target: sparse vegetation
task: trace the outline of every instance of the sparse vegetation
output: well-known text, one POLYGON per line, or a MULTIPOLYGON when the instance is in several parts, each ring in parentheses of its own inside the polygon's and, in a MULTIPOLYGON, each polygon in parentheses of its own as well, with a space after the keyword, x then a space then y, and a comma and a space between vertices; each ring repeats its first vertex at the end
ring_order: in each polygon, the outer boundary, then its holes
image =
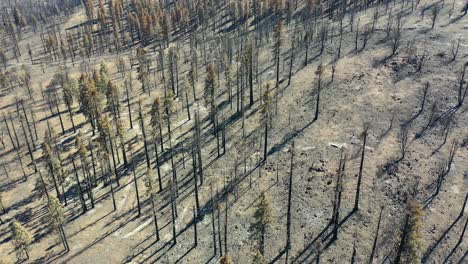
POLYGON ((461 263, 466 259, 465 244, 466 170, 467 84, 466 1, 418 1, 174 0, 50 0, 36 1, 0 1, 2 20, 0 28, 0 224, 0 262, 46 263, 228 263, 461 263))

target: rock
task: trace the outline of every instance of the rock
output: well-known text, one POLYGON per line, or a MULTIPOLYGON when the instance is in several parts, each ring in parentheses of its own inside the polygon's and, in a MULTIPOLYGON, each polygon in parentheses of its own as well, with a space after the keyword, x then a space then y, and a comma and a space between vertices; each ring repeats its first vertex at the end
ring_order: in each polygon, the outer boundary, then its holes
POLYGON ((343 148, 347 149, 348 148, 347 143, 343 143, 329 142, 328 145, 332 147, 338 148, 339 149, 343 148))
POLYGON ((315 150, 317 148, 313 146, 308 146, 310 147, 306 147, 302 148, 302 152, 303 151, 315 150))
POLYGON ((350 143, 356 145, 361 145, 361 141, 355 136, 352 136, 350 140, 350 143))
POLYGON ((325 172, 325 168, 324 168, 323 164, 315 164, 315 163, 309 168, 309 172, 315 171, 318 172, 325 172))
POLYGON ((367 148, 365 149, 371 152, 371 153, 374 152, 374 148, 368 146, 364 147, 367 148))

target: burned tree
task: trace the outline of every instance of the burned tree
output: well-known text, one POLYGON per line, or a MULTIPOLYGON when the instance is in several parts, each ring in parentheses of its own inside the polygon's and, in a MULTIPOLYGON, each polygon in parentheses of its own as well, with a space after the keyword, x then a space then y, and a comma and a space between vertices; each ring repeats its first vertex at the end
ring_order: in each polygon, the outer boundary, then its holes
POLYGON ((397 160, 400 161, 404 159, 409 145, 408 138, 409 129, 409 125, 404 125, 400 128, 399 137, 399 141, 400 154, 400 158, 397 160))
POLYGON ((78 84, 76 80, 72 78, 67 74, 65 76, 65 81, 63 87, 62 85, 63 93, 63 99, 67 107, 68 112, 70 117, 70 120, 72 124, 73 131, 76 132, 75 124, 74 122, 73 115, 73 111, 72 109, 74 101, 74 96, 77 92, 78 88, 78 84))
POLYGON ((141 99, 138 103, 139 110, 138 115, 139 113, 139 118, 141 133, 142 131, 144 149, 146 160, 147 169, 148 168, 150 168, 150 162, 147 143, 147 139, 144 120, 144 115, 142 109, 142 103, 141 99))
POLYGON ((291 227, 292 215, 291 211, 292 205, 293 180, 294 158, 295 154, 294 145, 295 145, 293 140, 290 150, 291 155, 290 162, 290 166, 289 181, 288 194, 287 215, 287 224, 286 241, 285 254, 286 263, 288 262, 289 254, 289 252, 291 248, 291 227))
MULTIPOLYGON (((401 37, 401 32, 403 27, 402 16, 398 14, 395 25, 390 30, 391 34, 392 46, 392 52, 391 56, 394 56, 396 53, 400 45, 401 37)), ((388 22, 391 23, 391 22, 392 21, 388 22)))
POLYGON ((317 89, 316 102, 316 106, 314 118, 313 120, 315 121, 318 119, 319 113, 320 94, 321 92, 321 84, 323 71, 323 67, 320 63, 315 72, 315 74, 317 77, 317 89))
POLYGON ((457 107, 461 107, 465 99, 466 95, 468 91, 468 86, 466 83, 465 78, 466 70, 468 67, 468 62, 466 63, 465 63, 461 73, 458 89, 458 96, 457 107))
POLYGON ((340 160, 337 174, 337 178, 335 188, 333 206, 333 210, 332 214, 331 223, 333 227, 333 232, 332 241, 333 241, 337 240, 338 236, 338 232, 340 221, 341 200, 342 196, 343 188, 343 180, 345 172, 346 159, 347 159, 346 155, 344 153, 344 149, 343 147, 340 151, 340 160))
POLYGON ((263 159, 264 163, 267 159, 268 143, 268 135, 269 127, 271 126, 272 106, 272 98, 270 90, 270 86, 268 83, 265 88, 266 89, 262 99, 263 99, 263 102, 261 112, 262 116, 261 117, 261 121, 263 122, 264 130, 264 144, 263 159))
POLYGON ((452 54, 451 62, 456 61, 457 56, 459 52, 459 50, 461 39, 459 36, 456 41, 457 42, 452 43, 451 50, 451 56, 452 54))
POLYGON ((160 239, 159 231, 157 214, 156 205, 157 198, 156 181, 152 172, 151 168, 148 168, 146 174, 145 181, 145 185, 147 189, 146 191, 146 195, 150 201, 151 205, 151 211, 153 218, 154 226, 155 224, 156 241, 159 241, 160 239))
POLYGON ((435 4, 432 9, 431 18, 432 22, 431 27, 431 29, 434 29, 437 18, 442 8, 437 4, 435 4))
POLYGON ((359 208, 360 190, 361 192, 362 177, 364 165, 366 147, 369 125, 365 123, 363 131, 361 135, 363 142, 361 153, 360 167, 359 168, 358 179, 356 191, 355 200, 353 211, 357 211, 359 208))
MULTIPOLYGON (((283 22, 280 18, 274 30, 274 43, 272 52, 273 52, 275 62, 276 72, 276 80, 275 84, 276 94, 278 94, 279 84, 280 65, 280 61, 281 49, 283 42, 283 22)), ((278 100, 278 98, 275 99, 278 100)))
POLYGON ((217 108, 215 99, 216 99, 215 95, 216 77, 215 67, 214 64, 209 64, 207 70, 207 76, 205 82, 204 98, 206 107, 209 109, 209 117, 212 124, 214 128, 214 132, 217 128, 215 126, 216 123, 215 119, 217 108))
POLYGON ((45 137, 43 144, 43 154, 45 162, 46 163, 49 170, 49 174, 53 182, 56 193, 56 195, 60 201, 60 199, 61 195, 58 186, 57 178, 60 168, 60 162, 53 151, 50 145, 50 142, 49 137, 45 137))

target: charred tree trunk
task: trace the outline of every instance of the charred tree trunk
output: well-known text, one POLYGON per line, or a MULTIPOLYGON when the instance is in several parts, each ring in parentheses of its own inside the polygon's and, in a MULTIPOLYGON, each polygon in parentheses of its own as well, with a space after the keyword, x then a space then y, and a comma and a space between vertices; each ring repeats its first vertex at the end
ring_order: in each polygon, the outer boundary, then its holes
POLYGON ((6 126, 8 135, 12 145, 14 149, 17 149, 17 146, 16 146, 10 130, 10 128, 8 124, 7 120, 4 114, 3 113, 3 118, 6 126))
POLYGON ((159 229, 156 209, 155 203, 152 197, 151 200, 151 205, 153 217, 153 221, 155 226, 156 236, 156 241, 159 241, 160 239, 159 229))
POLYGON ((137 201, 137 205, 138 213, 137 217, 140 217, 141 213, 141 208, 139 195, 139 191, 138 186, 137 179, 135 171, 135 168, 132 168, 133 179, 135 187, 137 201))
MULTIPOLYGON (((34 163, 34 158, 30 143, 29 142, 28 136, 27 134, 23 123, 21 119, 20 121, 21 125, 24 136, 26 143, 28 151, 31 161, 31 163, 34 163)), ((37 172, 37 167, 35 167, 35 172, 37 172)))
MULTIPOLYGON (((130 97, 128 87, 128 85, 125 85, 126 90, 127 102, 127 106, 128 110, 129 118, 130 129, 133 129, 133 124, 132 120, 131 107, 130 97)), ((130 81, 131 83, 131 80, 130 81)))
POLYGON ((197 174, 198 174, 197 170, 197 166, 196 161, 194 147, 192 147, 192 163, 194 179, 193 178, 194 182, 195 198, 197 214, 197 216, 200 212, 199 195, 198 188, 198 178, 197 174))
POLYGON ((288 195, 287 216, 287 224, 286 229, 287 227, 286 240, 286 249, 285 247, 286 252, 285 263, 288 264, 289 252, 291 248, 291 214, 292 200, 293 184, 293 180, 294 158, 295 155, 294 150, 294 140, 292 143, 291 150, 290 169, 289 180, 288 195))
POLYGON ((222 238, 221 232, 222 233, 221 227, 221 223, 220 216, 221 207, 218 202, 217 207, 217 219, 218 237, 219 248, 220 250, 220 255, 223 256, 222 238))
POLYGON ((117 187, 120 187, 120 183, 118 174, 117 165, 115 157, 114 149, 113 145, 112 136, 109 136, 109 142, 111 150, 111 154, 113 163, 114 172, 117 184, 117 187))
POLYGON ((364 163, 365 157, 365 152, 367 140, 368 133, 368 129, 366 126, 363 133, 363 141, 361 157, 360 165, 359 170, 357 186, 355 198, 355 202, 354 206, 353 211, 358 211, 359 207, 359 201, 361 188, 362 180, 362 176, 364 163))
POLYGON ((162 185, 162 181, 160 167, 159 155, 158 151, 158 147, 156 143, 156 139, 154 139, 155 158, 156 162, 156 166, 158 177, 159 191, 160 193, 163 189, 162 185))
POLYGON ((139 114, 140 124, 142 132, 143 138, 144 147, 146 160, 147 168, 150 168, 150 163, 148 151, 147 141, 144 124, 144 121, 142 113, 141 102, 139 102, 139 114))
POLYGON ((194 247, 197 247, 198 245, 198 241, 197 224, 197 217, 195 207, 193 207, 193 220, 194 236, 194 247))
POLYGON ((227 240, 228 234, 228 199, 229 198, 228 194, 226 194, 225 205, 225 211, 224 234, 224 241, 225 251, 225 255, 228 255, 228 242, 227 244, 228 238, 227 240))
POLYGON ((176 214, 174 194, 172 183, 171 182, 170 187, 171 210, 172 222, 172 233, 173 237, 172 241, 173 245, 176 245, 177 243, 176 226, 175 222, 176 214))
POLYGON ((79 196, 82 207, 82 214, 84 214, 87 210, 87 208, 86 203, 84 199, 83 192, 79 178, 78 172, 74 161, 74 159, 72 156, 72 163, 75 176, 76 182, 77 180, 78 192, 79 196))
POLYGON ((214 210, 215 210, 214 203, 213 190, 212 185, 210 185, 211 201, 211 214, 212 232, 213 242, 214 256, 218 255, 217 254, 217 250, 216 235, 215 221, 214 210))
POLYGON ((384 207, 382 205, 381 210, 379 216, 376 233, 374 239, 371 253, 369 261, 369 264, 372 264, 376 248, 379 235, 380 228, 382 216, 383 211, 384 207))
POLYGON ((18 136, 15 128, 14 123, 12 119, 11 114, 9 116, 10 121, 14 136, 16 141, 17 147, 17 149, 21 148, 21 145, 20 145, 18 136))

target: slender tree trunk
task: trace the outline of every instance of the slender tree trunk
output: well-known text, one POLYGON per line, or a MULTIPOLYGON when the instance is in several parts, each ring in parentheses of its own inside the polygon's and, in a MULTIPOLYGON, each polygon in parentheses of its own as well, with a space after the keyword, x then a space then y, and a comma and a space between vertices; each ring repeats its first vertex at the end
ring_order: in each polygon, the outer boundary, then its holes
POLYGON ((155 226, 156 236, 156 241, 159 241, 160 239, 158 223, 156 212, 155 203, 153 199, 154 198, 150 198, 151 202, 153 217, 153 221, 155 226))
POLYGON ((94 199, 92 191, 92 186, 91 180, 89 176, 89 172, 87 168, 87 164, 83 162, 83 158, 81 161, 81 169, 86 181, 86 190, 88 198, 91 200, 91 208, 94 208, 94 199))
POLYGON ((162 128, 161 124, 158 125, 159 133, 159 137, 161 149, 161 152, 164 152, 164 142, 162 128))
POLYGON ((4 121, 6 126, 9 137, 9 138, 14 149, 17 149, 17 147, 14 142, 14 140, 11 133, 10 128, 8 124, 7 120, 4 114, 3 115, 4 121))
POLYGON ((320 100, 321 84, 321 78, 319 75, 318 83, 318 87, 316 101, 316 106, 314 120, 315 122, 318 118, 319 114, 319 104, 320 100))
POLYGON ((10 121, 14 136, 15 136, 15 138, 17 145, 17 149, 21 148, 21 146, 19 142, 19 140, 14 124, 10 113, 9 117, 10 121))
MULTIPOLYGON (((25 137, 26 144, 28 149, 28 151, 31 161, 31 163, 34 163, 34 157, 32 152, 31 145, 30 145, 28 137, 23 123, 21 119, 20 121, 23 133, 25 137)), ((37 172, 37 167, 35 167, 35 172, 37 172)))
POLYGON ((249 103, 250 108, 254 103, 254 99, 253 84, 253 51, 251 47, 250 51, 249 62, 249 88, 250 90, 249 103))
POLYGON ((224 239, 225 251, 225 255, 228 255, 228 235, 228 203, 229 197, 230 196, 226 195, 225 204, 225 211, 224 234, 224 239))
POLYGON ((35 115, 32 109, 30 109, 32 122, 33 124, 33 126, 35 138, 36 142, 38 139, 37 127, 36 126, 35 115))
POLYGON ((188 93, 189 92, 185 91, 185 97, 187 114, 188 120, 191 120, 190 108, 189 104, 188 93))
MULTIPOLYGON (((91 155, 92 164, 93 172, 93 186, 96 186, 96 180, 97 182, 96 177, 97 173, 96 172, 96 163, 94 157, 94 153, 92 145, 90 148, 89 146, 89 148, 91 155)), ((88 166, 87 163, 85 163, 86 167, 87 171, 88 170, 88 166)))
MULTIPOLYGON (((63 178, 61 182, 60 181, 60 186, 62 190, 62 194, 65 207, 66 206, 68 206, 68 202, 66 193, 63 182, 63 178)), ((62 173, 63 175, 63 172, 62 173)))
POLYGON ((359 172, 358 176, 358 180, 355 198, 355 202, 353 211, 357 211, 359 208, 360 188, 361 190, 362 176, 364 163, 365 157, 365 153, 367 137, 368 134, 367 129, 364 132, 363 142, 361 158, 359 172))
POLYGON ((117 187, 120 187, 120 183, 117 169, 117 165, 115 157, 113 143, 112 138, 113 137, 109 136, 109 141, 111 149, 111 153, 113 164, 114 172, 117 184, 117 187))
POLYGON ((72 156, 72 163, 75 176, 75 178, 77 182, 79 196, 83 211, 82 212, 83 215, 87 210, 86 202, 85 202, 81 185, 79 178, 78 172, 76 168, 75 161, 74 163, 74 159, 72 156))
POLYGON ((266 162, 267 158, 268 142, 268 121, 266 120, 263 121, 265 122, 264 129, 264 145, 263 162, 266 162))
POLYGON ((58 103, 59 104, 58 100, 55 104, 57 113, 59 117, 59 121, 61 126, 62 132, 64 135, 65 133, 65 131, 63 122, 60 111, 59 107, 58 103))
POLYGON ((223 256, 222 238, 221 233, 222 232, 221 229, 220 213, 221 209, 218 203, 217 210, 217 219, 218 237, 218 242, 220 251, 220 255, 223 256))
MULTIPOLYGON (((41 183, 44 189, 44 192, 46 196, 48 202, 50 199, 50 198, 45 181, 41 172, 40 169, 37 169, 38 172, 40 177, 41 183)), ((36 166, 36 164, 33 165, 36 166)))
POLYGON ((287 224, 286 245, 286 249, 285 247, 286 252, 285 263, 288 263, 289 253, 290 248, 291 250, 291 214, 292 200, 293 182, 293 178, 294 158, 294 140, 291 147, 290 172, 289 179, 288 195, 287 216, 287 224))
POLYGON ((128 162, 126 154, 125 145, 124 139, 122 137, 120 141, 121 145, 121 149, 124 162, 124 166, 126 167, 128 166, 128 162))
POLYGON ((67 106, 70 118, 70 120, 72 124, 72 126, 74 133, 76 133, 75 122, 74 124, 73 113, 70 105, 69 105, 67 106))
MULTIPOLYGON (((129 93, 128 87, 126 85, 126 90, 127 102, 127 106, 129 115, 129 119, 130 129, 133 129, 132 115, 131 112, 131 105, 129 93)), ((131 80, 130 81, 131 83, 131 80)))
POLYGON ((372 264, 376 248, 379 235, 380 228, 382 216, 383 211, 384 207, 381 207, 381 210, 379 215, 379 219, 378 221, 376 233, 374 239, 371 253, 369 261, 369 264, 372 264))
POLYGON ((159 188, 159 192, 161 192, 163 189, 162 185, 162 181, 160 167, 159 155, 158 151, 158 147, 156 143, 156 140, 154 140, 155 157, 156 161, 156 166, 158 177, 159 188))
MULTIPOLYGON (((36 146, 34 141, 32 132, 29 120, 27 115, 26 110, 24 106, 23 101, 21 101, 21 104, 23 113, 26 123, 31 140, 33 148, 34 149, 36 149, 36 146)), ((27 137, 27 135, 25 132, 25 137, 27 137)))
POLYGON ((194 247, 197 247, 198 243, 197 225, 197 217, 195 207, 193 207, 193 219, 194 235, 194 247))
POLYGON ((175 202, 174 195, 173 186, 171 186, 171 191, 170 189, 171 195, 170 193, 171 202, 171 206, 172 224, 172 229, 173 241, 173 245, 176 245, 177 243, 176 227, 175 220, 176 216, 175 207, 175 202))
POLYGON ((196 142, 198 161, 197 165, 199 170, 200 180, 200 185, 203 185, 203 169, 202 156, 201 147, 200 130, 199 117, 197 112, 195 116, 196 120, 196 125, 195 129, 196 137, 196 142))
POLYGON ((147 166, 147 168, 150 168, 150 162, 149 158, 147 142, 145 130, 144 125, 143 117, 142 115, 141 104, 139 104, 139 111, 140 125, 142 130, 144 147, 146 160, 147 166))
POLYGON ((58 198, 60 202, 61 200, 61 195, 58 187, 57 180, 55 176, 55 172, 54 174, 53 169, 51 165, 49 165, 50 172, 52 177, 54 186, 56 192, 57 200, 58 198))
POLYGON ((194 182, 195 198, 197 214, 197 216, 200 212, 199 196, 198 189, 198 179, 197 174, 198 174, 197 170, 197 166, 196 161, 194 147, 192 147, 192 163, 194 179, 193 178, 194 182))
POLYGON ((111 190, 111 194, 113 205, 113 211, 116 211, 117 210, 115 198, 113 185, 112 182, 112 181, 109 182, 111 190))
POLYGON ((289 86, 291 82, 292 72, 294 60, 294 53, 295 45, 294 41, 293 41, 291 49, 290 60, 289 71, 288 82, 288 86, 289 86))
POLYGON ((138 213, 137 217, 140 217, 141 213, 141 208, 139 195, 139 191, 138 186, 137 179, 135 171, 135 168, 132 169, 133 179, 135 187, 137 202, 138 213))
MULTIPOLYGON (((178 181, 177 176, 176 169, 173 156, 173 148, 172 143, 171 136, 169 136, 170 154, 171 167, 174 184, 176 195, 178 195, 178 181)), ((169 134, 171 133, 170 131, 169 134)))
POLYGON ((214 210, 215 210, 214 206, 213 189, 211 185, 210 184, 211 202, 211 214, 212 232, 213 242, 214 256, 218 255, 217 254, 217 250, 216 235, 215 221, 214 210))

